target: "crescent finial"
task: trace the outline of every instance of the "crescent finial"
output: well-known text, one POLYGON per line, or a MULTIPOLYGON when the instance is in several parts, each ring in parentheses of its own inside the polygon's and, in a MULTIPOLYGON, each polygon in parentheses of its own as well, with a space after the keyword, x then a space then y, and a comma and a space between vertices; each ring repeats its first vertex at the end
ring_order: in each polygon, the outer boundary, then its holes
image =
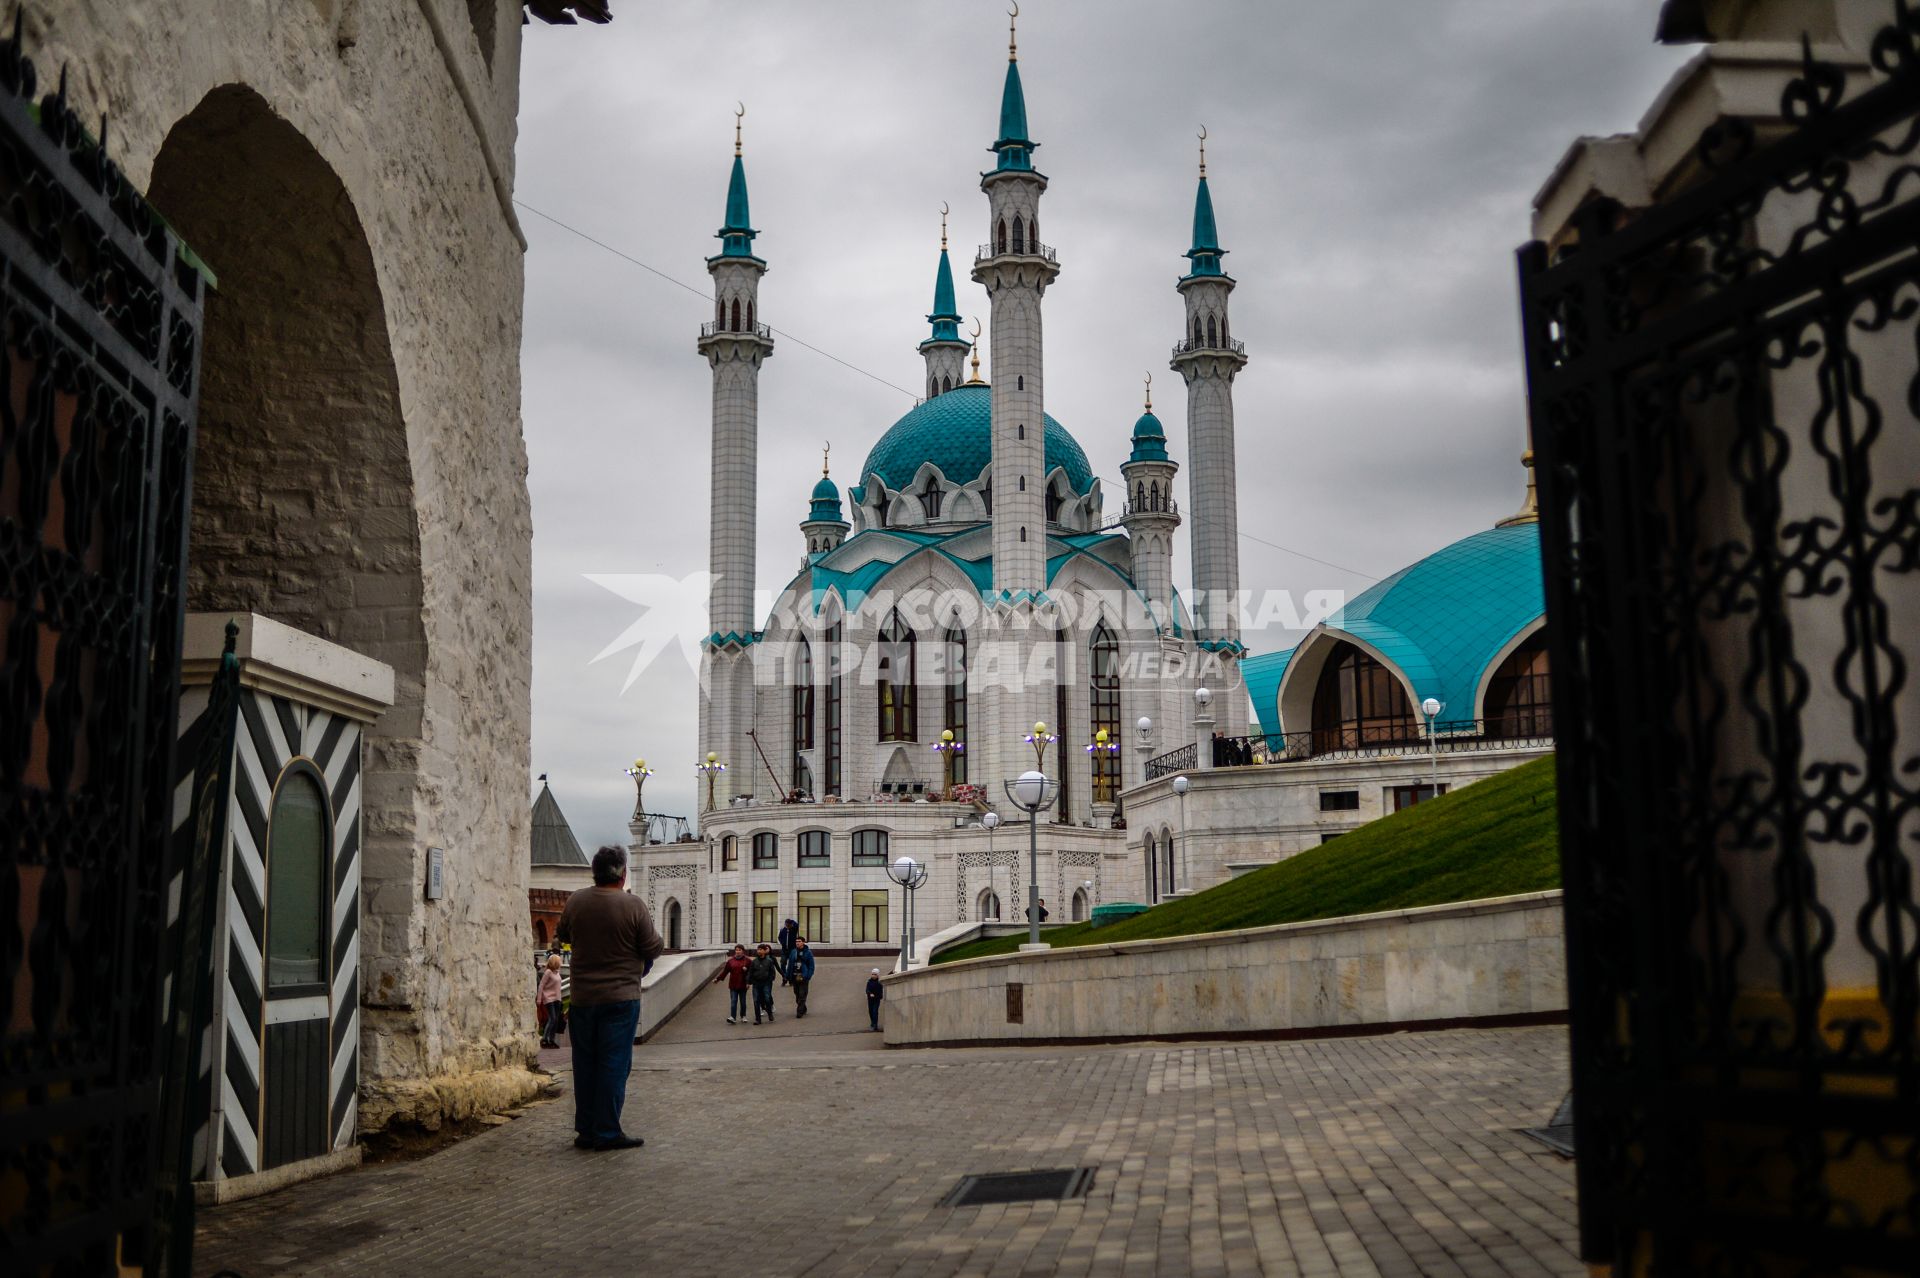
POLYGON ((743 102, 736 101, 736 157, 742 153, 742 122, 745 114, 745 110, 743 102))
POLYGON ((1017 0, 1014 0, 1009 13, 1009 61, 1017 61, 1017 38, 1015 25, 1019 14, 1019 6, 1017 0))
POLYGON ((1199 140, 1199 174, 1202 179, 1206 176, 1206 162, 1205 143, 1208 137, 1208 131, 1204 123, 1200 129, 1198 136, 1199 140))
POLYGON ((1152 406, 1151 393, 1152 374, 1150 370, 1146 375, 1145 382, 1146 382, 1145 405, 1146 411, 1151 412, 1152 406))
POLYGON ((941 244, 943 252, 947 250, 948 244, 947 220, 950 212, 948 202, 943 201, 941 213, 942 224, 941 237, 941 244))
POLYGON ((828 466, 828 459, 830 456, 831 445, 830 441, 826 441, 823 450, 823 466, 822 473, 823 477, 827 477, 829 473, 828 466))

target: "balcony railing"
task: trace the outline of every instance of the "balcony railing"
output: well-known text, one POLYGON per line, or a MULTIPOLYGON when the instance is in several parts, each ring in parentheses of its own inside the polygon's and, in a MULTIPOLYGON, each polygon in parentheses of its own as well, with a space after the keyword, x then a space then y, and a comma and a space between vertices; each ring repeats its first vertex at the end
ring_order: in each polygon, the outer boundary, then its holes
POLYGON ((750 335, 761 339, 771 341, 770 328, 764 324, 755 324, 748 328, 722 324, 710 321, 702 324, 700 334, 702 338, 731 335, 746 336, 750 335))
POLYGON ((1050 262, 1057 261, 1055 251, 1052 247, 1036 241, 1009 241, 1010 247, 1003 247, 996 250, 993 244, 983 244, 979 246, 976 256, 976 262, 1002 255, 1039 257, 1050 262))
MULTIPOLYGON (((1212 740, 1213 768, 1265 766, 1302 762, 1405 755, 1448 754, 1551 748, 1554 741, 1551 711, 1538 710, 1494 720, 1439 721, 1430 742, 1424 728, 1416 724, 1378 728, 1316 730, 1235 737, 1217 737, 1212 740)), ((1148 780, 1197 767, 1197 747, 1190 744, 1147 761, 1145 772, 1148 780)))
POLYGON ((1172 356, 1176 358, 1184 354, 1209 350, 1221 350, 1236 354, 1245 354, 1245 343, 1236 339, 1212 340, 1196 340, 1190 339, 1176 343, 1172 349, 1172 356))
POLYGON ((1178 510, 1176 500, 1164 495, 1157 499, 1144 502, 1128 500, 1123 507, 1122 518, 1136 514, 1177 514, 1178 510))

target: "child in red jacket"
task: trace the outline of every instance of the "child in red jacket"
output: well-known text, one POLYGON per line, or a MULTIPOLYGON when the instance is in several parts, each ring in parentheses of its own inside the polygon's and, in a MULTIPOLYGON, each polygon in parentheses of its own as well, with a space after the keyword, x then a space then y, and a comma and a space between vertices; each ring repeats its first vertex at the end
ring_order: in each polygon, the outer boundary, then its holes
POLYGON ((725 980, 729 990, 729 1013, 726 1019, 728 1024, 743 1023, 747 1013, 748 969, 750 961, 744 946, 736 944, 726 961, 721 972, 715 977, 715 983, 725 980))

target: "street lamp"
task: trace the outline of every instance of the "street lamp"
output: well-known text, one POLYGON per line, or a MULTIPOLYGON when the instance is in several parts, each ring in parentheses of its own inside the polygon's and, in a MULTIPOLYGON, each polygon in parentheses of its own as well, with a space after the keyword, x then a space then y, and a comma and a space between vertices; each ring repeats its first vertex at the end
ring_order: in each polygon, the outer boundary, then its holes
POLYGON ((648 767, 644 758, 636 758, 632 766, 624 770, 624 774, 634 779, 636 786, 636 806, 632 819, 633 823, 641 823, 645 817, 643 793, 646 778, 654 774, 648 767))
MULTIPOLYGON (((986 811, 979 821, 988 832, 989 872, 989 889, 997 904, 999 900, 996 889, 997 885, 996 879, 997 871, 993 849, 993 834, 1001 823, 1001 816, 996 811, 986 811)), ((997 922, 1001 917, 997 907, 995 917, 997 922)))
POLYGON ((1436 725, 1437 715, 1443 710, 1443 703, 1432 697, 1428 697, 1422 703, 1421 708, 1427 719, 1429 739, 1431 772, 1430 797, 1437 797, 1437 736, 1436 725))
POLYGON ((696 773, 705 775, 707 785, 707 797, 706 810, 711 811, 714 806, 714 784, 718 774, 726 770, 726 765, 719 761, 717 753, 709 751, 704 762, 696 765, 696 773))
MULTIPOLYGON (((1028 813, 1030 830, 1030 864, 1028 902, 1029 937, 1028 948, 1047 948, 1040 942, 1037 866, 1037 812, 1052 805, 1058 794, 1058 783, 1037 770, 1028 770, 1015 779, 1003 783, 1009 799, 1028 813)), ((1040 735, 1045 725, 1036 723, 1036 735, 1040 735)))
POLYGON ((1092 743, 1084 748, 1093 760, 1092 771, 1095 789, 1095 802, 1111 802, 1111 779, 1099 765, 1099 757, 1117 754, 1120 749, 1119 742, 1111 740, 1107 729, 1101 728, 1095 733, 1092 743))
POLYGON ((945 790, 950 795, 953 788, 953 768, 955 756, 965 752, 965 743, 956 740, 954 732, 950 729, 942 730, 940 740, 931 747, 943 755, 945 774, 945 790))
POLYGON ((1036 769, 1044 774, 1044 761, 1046 746, 1058 740, 1057 736, 1048 731, 1048 726, 1043 720, 1034 724, 1031 732, 1024 738, 1025 742, 1033 746, 1036 752, 1036 769))
POLYGON ((903 911, 900 967, 902 971, 909 970, 912 964, 913 929, 913 893, 927 881, 927 868, 908 856, 902 856, 887 868, 888 877, 903 887, 903 911))
POLYGON ((1190 781, 1182 774, 1174 778, 1171 788, 1179 799, 1180 813, 1179 842, 1180 846, 1183 890, 1191 892, 1190 864, 1187 851, 1188 837, 1186 827, 1186 798, 1190 788, 1190 781))

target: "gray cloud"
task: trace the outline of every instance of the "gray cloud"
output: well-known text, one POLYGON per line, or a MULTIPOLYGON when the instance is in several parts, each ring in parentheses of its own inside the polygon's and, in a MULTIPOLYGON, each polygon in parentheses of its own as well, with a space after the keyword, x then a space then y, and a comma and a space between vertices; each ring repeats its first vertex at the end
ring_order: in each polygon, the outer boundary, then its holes
MULTIPOLYGON (((1181 329, 1176 280, 1189 234, 1197 126, 1208 125, 1210 174, 1250 364, 1237 385, 1244 587, 1363 590, 1368 577, 1328 570, 1275 545, 1380 576, 1513 510, 1520 498, 1524 408, 1511 253, 1527 234, 1529 197, 1576 134, 1626 129, 1684 53, 1651 44, 1656 0, 1286 0, 1030 2, 1021 16, 1022 68, 1040 167, 1051 176, 1045 232, 1065 267, 1046 304, 1049 408, 1080 440, 1112 492, 1147 370, 1182 461, 1184 396, 1165 360, 1181 329)), ((733 101, 746 100, 747 158, 760 251, 773 266, 763 286, 763 319, 901 387, 917 386, 943 199, 950 202, 961 311, 986 317, 985 297, 964 275, 986 221, 977 176, 988 164, 1005 61, 1004 6, 820 3, 802 6, 622 5, 610 27, 526 29, 517 189, 523 200, 702 290, 690 294, 529 214, 523 404, 536 528, 534 753, 584 842, 623 837, 632 791, 619 770, 637 753, 655 765, 649 807, 695 812, 696 677, 670 654, 621 697, 626 659, 589 660, 633 619, 634 608, 580 574, 702 571, 707 563, 708 374, 693 348, 730 163, 733 101)), ((870 446, 912 399, 785 339, 761 379, 759 586, 783 585, 800 561, 799 520, 827 438, 843 488, 870 446)), ((1248 638, 1260 650, 1287 644, 1278 632, 1248 638)))

